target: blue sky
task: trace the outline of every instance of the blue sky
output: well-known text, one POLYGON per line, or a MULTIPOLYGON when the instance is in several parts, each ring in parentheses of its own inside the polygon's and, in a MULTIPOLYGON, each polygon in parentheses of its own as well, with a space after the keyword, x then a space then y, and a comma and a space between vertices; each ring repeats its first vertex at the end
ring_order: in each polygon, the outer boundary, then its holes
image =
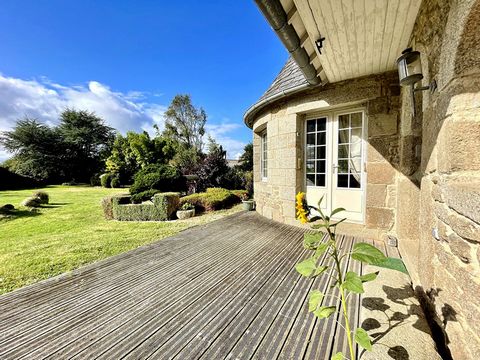
MULTIPOLYGON (((229 150, 229 157, 234 157, 242 146, 251 140, 251 132, 243 125, 242 114, 266 89, 282 67, 288 55, 252 1, 160 1, 132 0, 128 1, 82 0, 3 0, 0 11, 0 130, 10 129, 17 118, 27 115, 53 125, 65 105, 94 110, 119 131, 150 129, 154 123, 162 125, 162 113, 176 93, 190 93, 195 105, 204 107, 209 116, 208 131, 229 150)), ((7 155, 0 148, 0 159, 7 155)))

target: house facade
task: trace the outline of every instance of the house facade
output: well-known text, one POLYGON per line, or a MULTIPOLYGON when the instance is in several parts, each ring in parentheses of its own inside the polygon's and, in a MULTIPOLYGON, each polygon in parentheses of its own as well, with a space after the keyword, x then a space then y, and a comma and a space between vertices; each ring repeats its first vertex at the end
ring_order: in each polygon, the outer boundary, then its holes
POLYGON ((346 208, 347 230, 379 239, 395 238, 411 275, 414 287, 441 331, 454 359, 480 359, 480 43, 480 0, 395 0, 385 1, 363 0, 256 0, 258 6, 291 55, 281 72, 258 102, 247 110, 244 120, 254 133, 254 190, 257 211, 264 216, 282 222, 295 224, 295 194, 303 190, 310 205, 323 198, 321 207, 327 212, 339 207, 346 208), (396 60, 407 47, 418 52, 423 79, 410 86, 401 86, 396 60))

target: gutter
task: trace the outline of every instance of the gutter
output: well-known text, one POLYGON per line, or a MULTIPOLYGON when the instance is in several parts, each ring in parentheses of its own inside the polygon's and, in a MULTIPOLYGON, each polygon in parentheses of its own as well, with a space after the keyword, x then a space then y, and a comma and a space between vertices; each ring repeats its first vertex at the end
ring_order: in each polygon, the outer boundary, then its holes
POLYGON ((244 115, 244 124, 251 129, 253 128, 253 124, 251 120, 252 120, 255 115, 265 106, 278 100, 281 98, 298 93, 311 87, 309 83, 304 83, 304 84, 289 88, 273 95, 258 102, 253 105, 249 108, 247 110, 244 115))

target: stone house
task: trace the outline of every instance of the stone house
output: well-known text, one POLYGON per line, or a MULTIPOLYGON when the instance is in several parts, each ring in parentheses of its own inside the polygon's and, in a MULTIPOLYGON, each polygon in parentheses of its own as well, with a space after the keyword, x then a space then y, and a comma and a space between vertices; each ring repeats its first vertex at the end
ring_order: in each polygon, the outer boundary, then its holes
POLYGON ((455 359, 480 359, 480 23, 480 0, 255 0, 258 6, 291 55, 284 67, 263 96, 245 112, 244 122, 254 131, 254 186, 257 211, 268 218, 296 225, 294 203, 295 193, 305 191, 308 202, 315 203, 324 195, 322 206, 327 211, 339 207, 345 207, 348 222, 342 230, 379 239, 395 238, 412 278, 413 286, 433 317, 455 359), (419 53, 422 68, 408 69, 423 73, 423 79, 412 85, 401 86, 396 61, 407 47, 419 53))

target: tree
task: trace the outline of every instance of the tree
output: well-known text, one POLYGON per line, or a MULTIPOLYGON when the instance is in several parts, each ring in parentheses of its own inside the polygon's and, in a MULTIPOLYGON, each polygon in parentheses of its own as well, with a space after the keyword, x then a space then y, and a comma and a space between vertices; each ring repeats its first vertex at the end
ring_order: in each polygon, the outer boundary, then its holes
POLYGON ((180 95, 175 96, 165 114, 165 127, 164 134, 168 137, 172 137, 188 149, 195 148, 197 152, 201 152, 203 147, 203 137, 205 133, 205 126, 207 118, 206 112, 201 108, 197 109, 192 105, 190 95, 180 95))
POLYGON ((209 151, 202 163, 197 173, 199 178, 197 184, 198 190, 202 191, 210 187, 227 187, 228 177, 230 170, 226 158, 226 151, 224 151, 222 146, 218 144, 210 137, 208 147, 209 151))
POLYGON ((243 154, 239 157, 240 162, 239 166, 241 170, 246 171, 252 171, 253 169, 253 145, 252 143, 248 143, 244 148, 244 150, 243 154))

